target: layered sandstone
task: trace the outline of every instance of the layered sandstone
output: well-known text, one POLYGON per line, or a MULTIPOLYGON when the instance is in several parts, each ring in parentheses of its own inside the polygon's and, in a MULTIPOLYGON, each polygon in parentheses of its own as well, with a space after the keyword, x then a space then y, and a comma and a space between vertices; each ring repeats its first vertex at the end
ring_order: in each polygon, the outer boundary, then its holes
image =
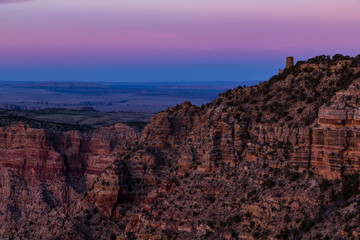
MULTIPOLYGON (((59 201, 50 188, 54 181, 59 181, 74 192, 79 193, 91 185, 87 191, 67 206, 56 208, 43 219, 35 219, 36 229, 42 229, 55 221, 58 225, 48 231, 54 235, 72 237, 66 233, 97 240, 104 231, 99 224, 121 239, 160 239, 167 238, 190 239, 300 239, 355 238, 359 236, 358 217, 359 209, 359 175, 347 175, 358 172, 359 152, 359 105, 360 58, 342 61, 320 57, 310 60, 305 67, 299 63, 266 82, 252 87, 229 90, 207 105, 199 107, 187 102, 157 114, 145 128, 137 145, 132 137, 132 131, 119 125, 86 132, 74 130, 42 135, 42 130, 23 127, 17 124, 5 127, 3 137, 10 144, 3 147, 4 155, 8 147, 15 160, 13 166, 8 158, 2 158, 10 172, 1 179, 5 183, 4 194, 8 196, 21 196, 32 189, 26 187, 25 180, 46 182, 49 203, 59 201), (40 157, 41 167, 25 164, 23 157, 27 152, 20 147, 23 140, 32 147, 43 140, 39 151, 33 147, 32 157, 40 157), (11 128, 24 132, 21 139, 11 135, 11 128), (59 177, 55 179, 47 179, 47 172, 58 173, 59 177), (334 71, 332 66, 341 66, 334 71), (330 181, 324 179, 343 179, 330 181)), ((47 231, 35 232, 32 225, 22 219, 22 232, 11 226, 3 229, 3 236, 17 235, 21 237, 45 238, 50 236, 47 231)), ((30 200, 23 202, 12 201, 6 216, 17 216, 16 207, 30 200)), ((68 196, 70 191, 60 191, 68 196)))
POLYGON ((53 208, 75 200, 79 193, 85 192, 95 179, 99 175, 120 156, 129 152, 132 146, 136 145, 138 135, 133 129, 122 124, 99 128, 89 132, 83 132, 76 130, 72 130, 64 132, 59 132, 44 128, 33 128, 21 122, 14 123, 0 128, 0 168, 4 174, 2 178, 0 201, 1 216, 7 220, 16 220, 23 217, 36 217, 48 212, 53 208), (16 201, 26 201, 26 203, 16 203, 16 201))

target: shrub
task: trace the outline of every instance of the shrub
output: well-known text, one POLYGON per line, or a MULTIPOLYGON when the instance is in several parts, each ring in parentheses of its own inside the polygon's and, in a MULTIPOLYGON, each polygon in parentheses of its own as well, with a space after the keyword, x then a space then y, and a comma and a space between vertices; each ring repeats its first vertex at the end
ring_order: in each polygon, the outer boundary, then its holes
POLYGON ((276 238, 280 239, 285 240, 289 239, 290 233, 289 229, 286 227, 285 227, 278 233, 280 234, 276 235, 276 238))
POLYGON ((207 221, 207 225, 212 229, 216 228, 215 227, 214 221, 207 221))
POLYGON ((290 223, 291 221, 291 219, 289 215, 287 213, 284 217, 284 221, 287 223, 290 223))
POLYGON ((319 233, 318 232, 315 236, 316 239, 322 239, 322 235, 319 233))
POLYGON ((347 200, 354 195, 359 193, 359 174, 357 173, 353 174, 343 174, 342 179, 342 183, 341 196, 343 200, 347 200))
POLYGON ((308 115, 304 120, 304 125, 307 126, 311 125, 314 121, 315 121, 316 117, 315 115, 308 115))
POLYGON ((93 211, 94 211, 94 214, 96 214, 100 211, 99 210, 96 206, 93 211))
POLYGON ((86 219, 89 220, 91 219, 93 215, 90 213, 86 215, 86 219))
POLYGON ((260 235, 260 232, 255 232, 254 231, 253 236, 255 239, 259 239, 260 235))
POLYGON ((237 215, 234 215, 233 220, 235 223, 240 223, 242 219, 240 215, 239 214, 235 214, 237 215))
POLYGON ((325 192, 329 187, 330 185, 331 187, 331 181, 327 180, 328 179, 323 179, 321 183, 320 182, 319 187, 321 192, 325 192))
POLYGON ((252 230, 254 228, 255 224, 255 222, 253 221, 251 221, 249 226, 252 230))
POLYGON ((211 237, 212 235, 212 233, 210 231, 206 230, 206 232, 203 236, 202 235, 203 239, 207 239, 211 237))
POLYGON ((301 174, 298 172, 288 172, 287 175, 289 178, 291 182, 293 182, 297 180, 301 177, 301 174))
POLYGON ((127 239, 131 240, 136 239, 135 234, 132 232, 126 232, 126 239, 127 239))
POLYGON ((271 179, 266 179, 262 184, 263 187, 271 188, 275 186, 277 184, 271 179))
POLYGON ((306 62, 308 63, 327 63, 331 61, 331 57, 328 55, 321 55, 319 56, 318 56, 311 58, 306 62))
POLYGON ((313 221, 311 221, 307 216, 302 222, 300 226, 300 227, 302 231, 307 232, 311 230, 309 229, 311 229, 313 225, 313 221))
POLYGON ((336 85, 339 89, 340 90, 344 89, 350 85, 353 81, 355 76, 353 73, 354 72, 350 69, 347 69, 346 71, 341 74, 339 79, 336 83, 336 85))
POLYGON ((314 102, 314 101, 313 97, 310 96, 306 98, 306 103, 309 104, 313 102, 314 102))
POLYGON ((332 59, 333 61, 337 61, 342 59, 343 57, 343 55, 341 54, 335 54, 332 59))

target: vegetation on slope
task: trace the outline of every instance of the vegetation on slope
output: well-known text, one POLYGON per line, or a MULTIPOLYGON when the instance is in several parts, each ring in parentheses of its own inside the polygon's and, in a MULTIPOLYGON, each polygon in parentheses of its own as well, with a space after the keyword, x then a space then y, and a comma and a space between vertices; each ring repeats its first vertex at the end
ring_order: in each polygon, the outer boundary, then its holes
POLYGON ((229 90, 221 95, 212 103, 205 106, 208 108, 214 105, 223 106, 225 111, 230 111, 234 113, 235 118, 243 117, 249 121, 255 121, 258 123, 277 123, 286 124, 294 127, 310 125, 314 120, 320 107, 324 104, 328 104, 331 98, 339 91, 345 89, 356 80, 360 78, 360 55, 354 58, 337 54, 331 58, 328 56, 320 56, 312 58, 306 61, 300 61, 296 65, 273 77, 268 81, 255 86, 243 88, 241 86, 234 90, 229 90))

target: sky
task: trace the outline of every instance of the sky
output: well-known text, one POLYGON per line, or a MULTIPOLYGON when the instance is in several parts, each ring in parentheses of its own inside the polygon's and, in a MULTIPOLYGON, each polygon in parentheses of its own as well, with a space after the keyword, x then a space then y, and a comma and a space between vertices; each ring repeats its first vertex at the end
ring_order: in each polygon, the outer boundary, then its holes
POLYGON ((321 54, 332 55, 336 53, 354 56, 360 54, 360 13, 360 0, 210 0, 0 0, 0 80, 45 81, 190 81, 263 81, 268 79, 284 66, 286 56, 294 56, 296 60, 302 60, 321 54))

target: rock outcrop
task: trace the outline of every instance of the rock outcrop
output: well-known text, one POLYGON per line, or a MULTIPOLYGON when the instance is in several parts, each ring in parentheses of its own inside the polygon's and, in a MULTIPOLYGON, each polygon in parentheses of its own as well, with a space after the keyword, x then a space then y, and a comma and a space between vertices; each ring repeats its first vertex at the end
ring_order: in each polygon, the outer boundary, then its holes
POLYGON ((48 212, 55 207, 63 205, 72 201, 81 193, 85 192, 97 177, 120 156, 127 153, 136 142, 139 135, 131 128, 122 124, 96 129, 89 132, 83 132, 76 130, 60 132, 42 128, 33 128, 21 122, 14 123, 0 128, 0 165, 2 176, 0 191, 1 191, 0 200, 1 217, 5 220, 17 220, 24 217, 28 218, 37 217, 48 212))
POLYGON ((4 171, 0 179, 6 205, 0 205, 1 216, 4 221, 18 220, 21 230, 12 225, 4 226, 0 232, 1 237, 15 236, 26 239, 57 237, 97 239, 102 238, 125 239, 327 239, 359 238, 359 226, 360 200, 359 190, 360 122, 360 58, 330 58, 321 56, 285 69, 282 73, 259 85, 245 88, 239 87, 222 94, 210 104, 198 107, 186 102, 157 114, 145 128, 139 138, 133 130, 122 125, 118 125, 87 131, 71 130, 56 132, 41 128, 31 128, 20 122, 3 127, 0 132, 2 141, 0 163, 4 171), (31 222, 22 217, 36 204, 34 215, 54 209, 42 219, 34 217, 31 222))

